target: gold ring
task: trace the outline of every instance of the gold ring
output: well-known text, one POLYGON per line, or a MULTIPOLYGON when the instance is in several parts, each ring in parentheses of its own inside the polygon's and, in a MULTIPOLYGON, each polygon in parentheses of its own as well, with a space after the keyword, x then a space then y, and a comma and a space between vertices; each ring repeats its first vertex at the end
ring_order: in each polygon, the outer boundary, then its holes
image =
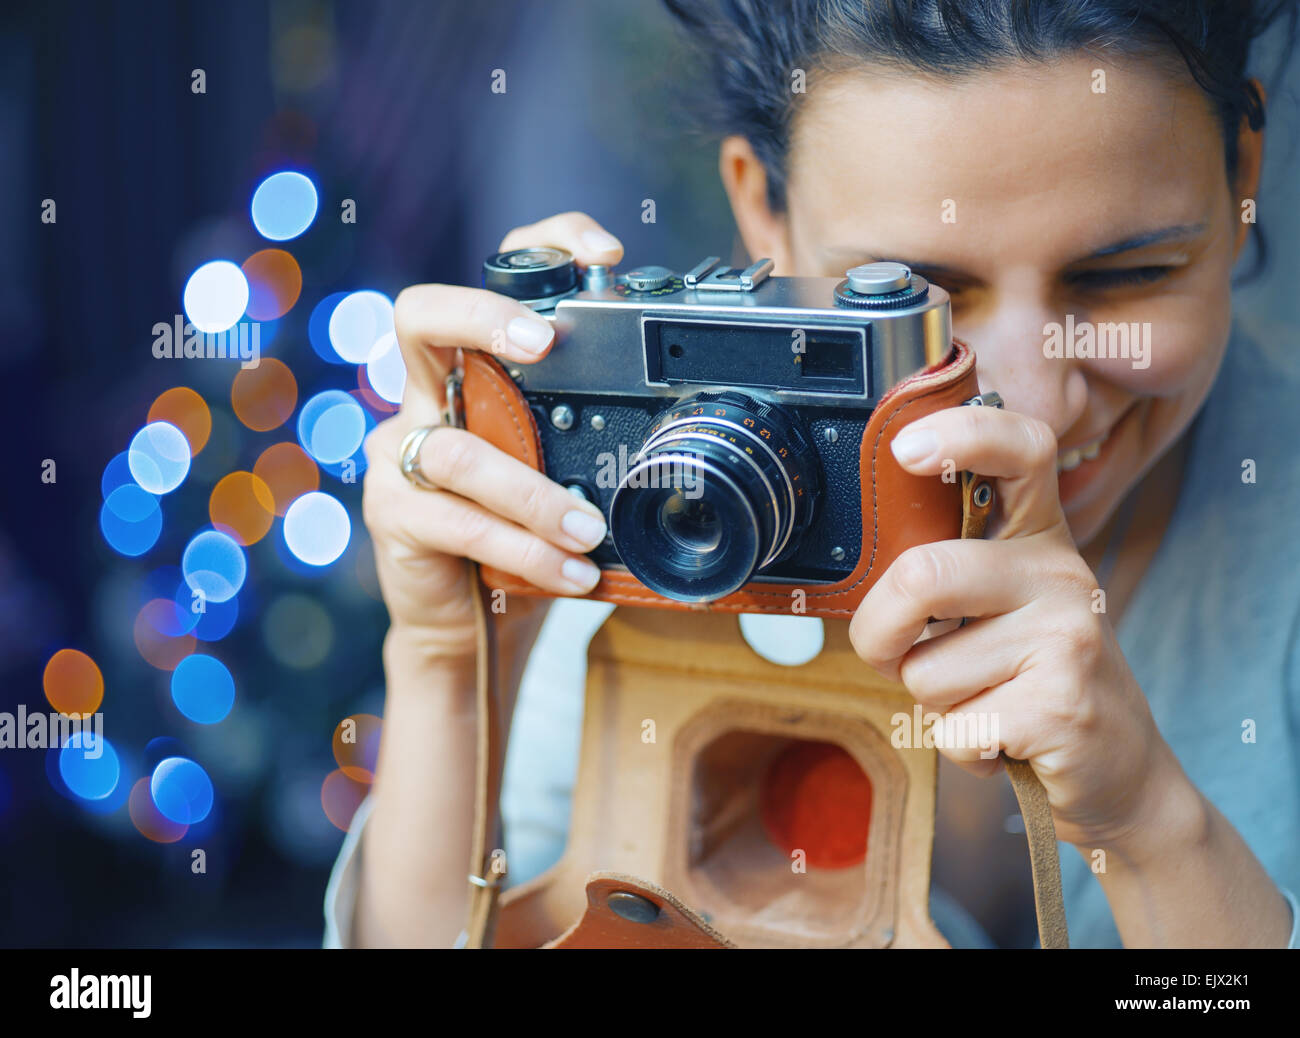
POLYGON ((399 453, 399 466, 406 479, 414 485, 424 490, 436 490, 441 489, 425 476, 419 464, 420 451, 426 438, 435 430, 443 426, 437 425, 428 425, 414 429, 406 435, 402 442, 399 453))

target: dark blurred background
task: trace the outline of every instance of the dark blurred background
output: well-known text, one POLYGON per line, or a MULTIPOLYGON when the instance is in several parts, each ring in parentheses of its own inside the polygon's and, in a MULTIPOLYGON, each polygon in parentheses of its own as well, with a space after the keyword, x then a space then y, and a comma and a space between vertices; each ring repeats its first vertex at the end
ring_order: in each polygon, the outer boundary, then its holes
MULTIPOLYGON (((385 403, 313 333, 311 315, 326 297, 368 288, 392 297, 413 281, 477 284, 480 262, 510 228, 571 208, 588 212, 625 242, 627 263, 658 262, 680 269, 735 248, 735 229, 716 173, 716 143, 685 132, 690 91, 699 73, 657 2, 476 0, 475 4, 306 0, 207 3, 155 2, 6 4, 0 24, 0 427, 9 446, 0 537, 0 711, 48 711, 46 665, 61 649, 84 652, 103 674, 105 734, 120 760, 120 776, 104 798, 82 797, 64 781, 56 751, 0 752, 0 944, 12 946, 320 945, 325 881, 367 774, 365 756, 336 758, 331 741, 342 718, 383 712, 380 646, 386 620, 359 511, 361 484, 322 464, 319 485, 352 513, 351 537, 340 559, 323 567, 304 566, 285 545, 281 519, 246 549, 248 571, 232 629, 171 630, 148 605, 174 595, 185 545, 209 523, 209 494, 226 473, 251 470, 266 447, 296 440, 297 409, 317 392, 349 391, 372 422, 384 418, 385 403), (289 311, 263 327, 262 355, 285 362, 295 377, 297 406, 283 426, 256 432, 231 407, 237 360, 156 360, 152 327, 177 315, 188 277, 210 259, 244 260, 268 247, 287 249, 302 272, 302 293, 289 311), (142 555, 123 555, 100 530, 113 461, 146 423, 161 393, 185 385, 202 397, 212 430, 183 485, 161 499, 162 532, 142 555), (186 828, 130 808, 128 795, 162 758, 198 760, 216 790, 211 812, 186 828), (249 217, 252 193, 269 175, 302 170, 316 183, 320 211, 303 235, 283 243, 262 239, 249 217), (215 656, 231 673, 235 708, 217 724, 190 722, 172 702, 172 668, 181 649, 215 656), (506 92, 492 92, 493 69, 506 70, 506 92), (643 200, 655 200, 656 222, 642 222, 643 200), (57 203, 55 222, 42 222, 44 199, 57 203), (345 199, 355 202, 355 224, 340 219, 345 199), (206 873, 193 872, 194 849, 204 849, 206 873), (203 70, 205 92, 194 93, 194 70, 203 70)), ((1273 123, 1259 211, 1274 247, 1270 272, 1238 295, 1239 312, 1257 327, 1300 324, 1300 215, 1295 204, 1295 90, 1287 82, 1271 92, 1273 123)), ((939 857, 935 871, 960 888, 960 863, 939 857)))

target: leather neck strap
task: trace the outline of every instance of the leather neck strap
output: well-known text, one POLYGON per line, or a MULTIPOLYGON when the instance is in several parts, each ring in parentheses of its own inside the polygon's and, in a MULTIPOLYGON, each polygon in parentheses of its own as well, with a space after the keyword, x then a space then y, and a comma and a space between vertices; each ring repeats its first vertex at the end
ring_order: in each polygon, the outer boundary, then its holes
POLYGON ((467 560, 476 624, 477 771, 474 832, 472 837, 468 919, 462 946, 470 948, 491 948, 497 919, 499 895, 506 878, 505 854, 494 855, 494 849, 503 847, 504 839, 499 810, 506 742, 496 670, 497 657, 493 622, 487 606, 477 564, 467 560))
MULTIPOLYGON (((493 853, 504 844, 499 809, 506 743, 497 676, 493 625, 476 564, 468 563, 476 621, 478 739, 475 822, 472 845, 468 919, 461 947, 484 948, 492 946, 498 912, 499 895, 506 878, 504 856, 493 853)), ((1021 810, 1027 836, 1040 944, 1043 949, 1068 948, 1068 934, 1064 910, 1057 843, 1049 802, 1043 785, 1028 763, 1000 754, 1021 810)), ((991 495, 980 496, 981 479, 969 473, 962 473, 963 537, 982 537, 991 509, 991 495)))
MULTIPOLYGON (((1002 752, 1000 756, 1018 802, 1026 829, 1040 945, 1042 949, 1068 949, 1068 933, 1064 909, 1057 841, 1049 802, 1043 785, 1027 761, 1015 759, 1002 752)), ((977 498, 978 488, 983 485, 979 477, 967 472, 962 472, 963 518, 961 536, 965 538, 982 538, 991 511, 992 497, 977 498)))

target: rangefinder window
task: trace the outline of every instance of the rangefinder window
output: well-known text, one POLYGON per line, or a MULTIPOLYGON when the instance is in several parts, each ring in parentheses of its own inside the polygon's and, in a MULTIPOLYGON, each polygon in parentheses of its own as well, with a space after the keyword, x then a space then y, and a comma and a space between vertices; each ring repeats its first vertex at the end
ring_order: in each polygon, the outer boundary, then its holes
POLYGON ((688 321, 647 316, 643 323, 646 351, 647 382, 662 384, 722 384, 828 394, 871 395, 866 376, 867 329, 854 328, 830 328, 813 325, 750 324, 739 322, 688 321))

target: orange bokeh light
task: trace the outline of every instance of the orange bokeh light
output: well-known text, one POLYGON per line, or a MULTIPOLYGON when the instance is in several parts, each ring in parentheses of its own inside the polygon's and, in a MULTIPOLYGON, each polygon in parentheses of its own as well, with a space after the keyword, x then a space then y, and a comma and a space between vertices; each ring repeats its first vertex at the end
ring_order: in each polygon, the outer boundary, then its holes
POLYGON ((193 634, 188 633, 172 636, 161 632, 177 624, 176 616, 177 606, 174 600, 158 598, 147 602, 137 615, 133 630, 134 641, 142 657, 151 665, 161 670, 173 671, 182 659, 194 652, 197 641, 193 634))
POLYGON ((43 688, 48 701, 55 710, 68 714, 92 714, 98 709, 103 700, 104 684, 102 674, 96 663, 86 654, 76 649, 66 648, 58 651, 49 660, 43 673, 43 688))
POLYGON ((327 775, 322 785, 321 796, 322 807, 330 822, 345 833, 349 828, 354 814, 369 791, 369 785, 352 780, 341 770, 336 770, 327 775))
POLYGON ((209 503, 209 514, 214 527, 227 533, 241 545, 247 546, 257 542, 270 530, 275 514, 275 500, 266 482, 252 472, 236 471, 225 476, 214 486, 209 503))
POLYGON ((284 423, 293 412, 297 401, 297 383, 292 371, 281 360, 263 357, 257 367, 240 369, 232 381, 231 397, 233 410, 242 423, 253 431, 263 432, 272 430, 284 423))
POLYGON ((359 365, 357 369, 358 390, 351 392, 363 405, 371 410, 380 414, 393 414, 399 410, 399 405, 391 403, 380 396, 374 389, 370 381, 366 365, 359 365))
POLYGON ((319 489, 320 481, 318 467, 312 458, 296 443, 284 442, 272 445, 262 452, 253 467, 253 473, 270 489, 274 503, 273 510, 277 516, 283 516, 292 502, 301 495, 319 489))
POLYGON ((302 274, 298 263, 290 253, 281 249, 269 248, 257 252, 248 257, 241 268, 249 284, 250 294, 246 313, 252 320, 265 321, 277 319, 289 311, 298 300, 302 286, 302 274))
POLYGON ((132 822, 140 833, 150 840, 159 843, 172 843, 182 838, 188 830, 188 825, 174 822, 162 815, 154 803, 151 793, 151 781, 149 777, 142 777, 133 785, 128 802, 128 812, 132 822))
POLYGON ((353 781, 368 784, 372 782, 378 752, 382 721, 379 716, 368 714, 354 714, 340 722, 333 735, 332 746, 335 759, 343 773, 353 781))
POLYGON ((186 438, 192 456, 197 455, 207 443, 211 432, 212 422, 210 410, 202 397, 192 389, 182 386, 166 390, 155 399, 148 413, 148 422, 165 421, 177 427, 186 438))

